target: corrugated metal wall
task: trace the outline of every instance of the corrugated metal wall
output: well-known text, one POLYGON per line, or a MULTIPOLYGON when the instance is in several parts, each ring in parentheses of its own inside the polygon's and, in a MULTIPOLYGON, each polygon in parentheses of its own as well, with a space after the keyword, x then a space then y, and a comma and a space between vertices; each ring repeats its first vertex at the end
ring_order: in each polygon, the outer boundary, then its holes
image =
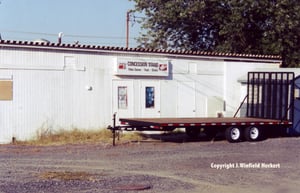
MULTIPOLYGON (((111 121, 113 110, 113 101, 112 90, 113 80, 130 80, 134 89, 133 94, 135 102, 132 108, 134 112, 141 112, 141 92, 145 92, 140 88, 145 82, 159 84, 160 102, 160 116, 175 116, 180 115, 177 108, 178 104, 169 103, 179 103, 180 89, 183 93, 186 89, 181 86, 186 85, 193 93, 195 108, 190 108, 195 116, 208 116, 208 106, 211 97, 226 101, 226 105, 231 112, 239 103, 240 93, 238 79, 249 70, 258 68, 257 64, 246 62, 234 62, 214 61, 185 56, 184 58, 163 56, 155 56, 146 53, 142 54, 121 53, 116 54, 89 52, 79 52, 63 50, 43 50, 27 48, 8 48, 0 47, 0 79, 13 80, 13 100, 0 101, 0 143, 11 141, 12 137, 23 140, 32 138, 39 132, 55 130, 76 128, 83 129, 97 129, 106 127, 111 121), (170 75, 166 77, 158 77, 124 76, 114 76, 113 69, 117 57, 124 58, 131 58, 162 59, 170 61, 170 75)), ((276 68, 279 64, 264 64, 260 62, 260 69, 269 66, 276 68)), ((225 110, 219 105, 212 110, 212 115, 217 110, 225 110)), ((189 99, 182 99, 185 104, 190 105, 189 99)))
POLYGON ((111 58, 99 55, 77 54, 72 53, 35 51, 24 51, 10 49, 8 50, 0 50, 0 79, 9 78, 13 80, 13 100, 9 101, 0 101, 0 142, 5 142, 10 141, 13 136, 20 140, 32 138, 39 132, 44 132, 53 130, 79 128, 80 129, 93 129, 104 128, 111 119, 111 103, 109 99, 111 90, 111 68, 106 66, 111 63, 111 58), (71 60, 66 62, 64 57, 71 57, 71 60))

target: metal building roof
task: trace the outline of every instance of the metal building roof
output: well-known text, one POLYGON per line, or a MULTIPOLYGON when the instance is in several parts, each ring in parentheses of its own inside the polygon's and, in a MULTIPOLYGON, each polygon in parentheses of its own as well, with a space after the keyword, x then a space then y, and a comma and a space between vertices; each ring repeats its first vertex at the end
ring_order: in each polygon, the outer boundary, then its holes
POLYGON ((133 53, 164 54, 169 55, 192 56, 203 56, 229 58, 236 58, 253 59, 276 60, 281 60, 281 56, 277 55, 266 55, 250 54, 232 53, 212 52, 202 51, 180 50, 165 50, 161 49, 139 48, 129 48, 123 47, 107 46, 91 45, 73 44, 57 43, 37 41, 38 42, 30 41, 4 40, 0 40, 0 47, 22 47, 42 49, 50 49, 65 50, 88 51, 105 51, 120 52, 133 53))

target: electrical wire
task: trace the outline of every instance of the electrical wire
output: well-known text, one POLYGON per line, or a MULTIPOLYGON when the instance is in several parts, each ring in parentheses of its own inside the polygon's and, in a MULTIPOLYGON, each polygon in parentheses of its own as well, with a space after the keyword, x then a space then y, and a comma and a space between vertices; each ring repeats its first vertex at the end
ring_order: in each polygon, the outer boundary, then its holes
MULTIPOLYGON (((126 37, 116 36, 102 36, 86 35, 68 34, 63 34, 64 37, 80 38, 97 39, 126 39, 126 37)), ((48 36, 57 37, 58 35, 59 34, 50 33, 36 32, 22 31, 14 30, 0 29, 1 32, 13 33, 24 34, 37 35, 48 36)), ((136 39, 136 37, 132 37, 129 39, 136 39)))

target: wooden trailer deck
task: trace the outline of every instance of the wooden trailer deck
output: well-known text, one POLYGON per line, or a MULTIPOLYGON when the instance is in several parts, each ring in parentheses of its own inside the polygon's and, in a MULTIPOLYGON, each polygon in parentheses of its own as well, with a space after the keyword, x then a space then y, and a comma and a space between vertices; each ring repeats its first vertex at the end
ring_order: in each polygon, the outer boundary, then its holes
POLYGON ((214 118, 210 117, 212 118, 120 118, 119 120, 122 125, 124 125, 136 127, 151 127, 155 128, 172 127, 192 127, 203 126, 201 127, 210 126, 231 126, 238 125, 242 126, 253 125, 292 125, 292 122, 285 120, 284 121, 272 119, 252 118, 249 117, 241 118, 242 117, 236 118, 225 117, 221 118, 214 118))

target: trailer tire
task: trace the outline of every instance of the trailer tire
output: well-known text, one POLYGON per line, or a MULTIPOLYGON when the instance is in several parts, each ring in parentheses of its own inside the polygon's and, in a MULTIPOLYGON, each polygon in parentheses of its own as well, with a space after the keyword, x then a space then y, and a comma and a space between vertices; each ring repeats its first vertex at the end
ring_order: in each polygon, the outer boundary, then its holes
POLYGON ((232 143, 239 142, 241 139, 241 134, 242 136, 241 132, 242 133, 240 128, 235 126, 234 126, 227 128, 225 131, 225 137, 228 142, 232 143))
POLYGON ((200 128, 190 127, 186 127, 188 128, 185 128, 186 135, 191 138, 195 139, 198 138, 198 137, 200 133, 200 128))
POLYGON ((260 140, 262 136, 262 132, 260 128, 255 126, 250 126, 246 128, 244 132, 244 136, 247 141, 256 141, 260 140))

